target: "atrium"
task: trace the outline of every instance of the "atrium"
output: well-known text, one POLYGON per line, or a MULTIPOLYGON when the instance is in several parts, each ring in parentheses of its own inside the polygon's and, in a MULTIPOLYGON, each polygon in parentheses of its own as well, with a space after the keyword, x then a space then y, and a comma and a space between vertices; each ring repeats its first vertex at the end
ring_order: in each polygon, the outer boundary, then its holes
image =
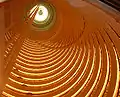
POLYGON ((0 97, 120 97, 120 0, 0 0, 0 33, 1 31, 0 40, 0 97))

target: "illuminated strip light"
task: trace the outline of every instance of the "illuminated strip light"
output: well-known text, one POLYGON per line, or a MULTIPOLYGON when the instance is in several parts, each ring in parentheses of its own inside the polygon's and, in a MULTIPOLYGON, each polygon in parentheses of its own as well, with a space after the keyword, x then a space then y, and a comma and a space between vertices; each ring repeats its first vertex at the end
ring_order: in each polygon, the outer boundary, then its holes
POLYGON ((7 40, 11 39, 12 38, 8 35, 9 33, 6 34, 7 40))
POLYGON ((41 45, 42 44, 38 45, 40 44, 34 45, 36 44, 28 45, 24 43, 23 46, 25 48, 27 48, 31 50, 35 50, 40 51, 40 49, 49 49, 51 48, 47 48, 41 45))
POLYGON ((4 52, 8 54, 9 53, 7 50, 4 52))
MULTIPOLYGON (((73 52, 75 49, 75 47, 74 50, 73 49, 71 54, 72 56, 73 52)), ((66 62, 69 58, 64 62, 65 64, 66 62)), ((65 57, 69 54, 68 52, 65 57)), ((68 51, 70 52, 72 48, 68 51)), ((61 62, 63 60, 62 58, 61 62)), ((37 65, 32 65, 35 66, 37 65)), ((22 62, 22 61, 21 60, 21 62, 22 62)), ((60 63, 60 62, 59 61, 59 63, 60 63)), ((57 62, 57 64, 58 64, 58 63, 57 62)))
MULTIPOLYGON (((29 53, 38 54, 38 52, 33 50, 32 49, 32 53, 31 50, 26 47, 22 47, 23 50, 29 52, 29 53)), ((54 49, 45 49, 45 51, 44 52, 46 53, 53 50, 54 49)), ((40 54, 44 53, 43 52, 44 51, 41 52, 40 50, 39 53, 40 54)))
POLYGON ((32 9, 31 13, 29 14, 31 19, 32 17, 35 13, 36 10, 38 6, 37 5, 33 8, 35 9, 32 9))
MULTIPOLYGON (((73 88, 75 84, 80 80, 84 73, 82 73, 86 71, 85 70, 87 66, 86 64, 85 68, 80 76, 75 83, 66 90, 63 92, 52 97, 58 97, 64 94, 70 90, 71 88, 72 90, 72 86, 73 88)), ((77 73, 78 71, 81 67, 82 63, 83 63, 86 51, 85 47, 84 46, 85 51, 81 62, 75 73, 68 79, 65 83, 69 82, 77 73)), ((79 57, 80 59, 80 53, 79 55, 76 62, 78 62, 79 57)))
POLYGON ((6 53, 4 56, 5 57, 7 57, 6 53))
POLYGON ((2 94, 8 97, 16 97, 14 96, 9 94, 3 91, 2 94))
POLYGON ((11 48, 13 47, 13 43, 8 43, 10 44, 6 47, 11 48))
MULTIPOLYGON (((57 81, 61 80, 61 79, 67 75, 71 70, 69 70, 69 72, 68 72, 62 77, 50 83, 39 85, 41 86, 50 85, 48 84, 55 83, 57 81)), ((30 80, 32 79, 21 77, 28 80, 30 80)), ((14 74, 12 71, 12 75, 13 74, 17 76, 19 75, 14 74)), ((43 80, 41 79, 33 79, 36 80, 43 80)), ((73 69, 75 67, 73 66, 71 69, 73 69)), ((70 77, 69 81, 71 79, 70 77)), ((74 65, 75 65, 75 64, 74 63, 74 65)), ((74 75, 75 75, 75 74, 74 73, 74 75)), ((68 82, 68 81, 67 80, 67 82, 68 82)), ((64 83, 63 82, 63 84, 64 84, 64 83)))
POLYGON ((8 40, 6 34, 5 37, 4 37, 7 42, 8 40))
MULTIPOLYGON (((35 65, 37 64, 30 64, 28 65, 28 63, 25 63, 18 59, 15 59, 19 62, 27 65, 30 66, 36 66, 37 67, 42 66, 46 66, 55 62, 57 61, 55 60, 54 60, 51 62, 43 64, 35 65)), ((60 60, 59 63, 61 62, 60 60)), ((57 60, 58 60, 58 59, 57 58, 57 60)), ((62 60, 63 60, 63 59, 62 58, 62 60)), ((58 63, 57 62, 57 64, 58 64, 58 63)))
MULTIPOLYGON (((21 49, 20 51, 25 54, 31 55, 32 56, 37 57, 44 56, 40 54, 34 52, 34 54, 32 51, 32 53, 24 49, 21 49), (26 52, 25 53, 25 51, 26 51, 26 52)), ((46 53, 44 55, 46 55, 51 54, 51 52, 57 51, 55 50, 50 49, 48 52, 48 54, 47 54, 47 50, 46 53)))
MULTIPOLYGON (((44 91, 34 92, 30 92, 33 94, 39 94, 43 93, 50 92, 62 86, 68 82, 70 82, 68 81, 72 78, 68 78, 70 79, 68 80, 64 83, 60 85, 59 86, 52 89, 51 89, 44 91)), ((19 92, 26 93, 27 93, 29 92, 24 90, 18 89, 17 89, 7 84, 5 85, 10 88, 19 92)), ((76 53, 78 51, 77 49, 76 53)), ((73 65, 72 69, 74 67, 73 65)), ((72 75, 73 76, 76 74, 72 75)), ((76 55, 76 54, 75 53, 75 55, 76 55)), ((75 57, 75 56, 74 55, 74 57, 75 57)), ((71 62, 72 62, 72 61, 71 60, 71 62)), ((75 64, 74 63, 74 65, 75 65, 75 64)))
POLYGON ((109 56, 106 45, 104 44, 106 50, 107 58, 107 72, 104 84, 100 93, 98 97, 102 97, 103 94, 105 90, 109 76, 109 68, 110 70, 109 63, 110 65, 109 60, 109 56))
MULTIPOLYGON (((35 70, 36 71, 45 70, 45 68, 33 69, 35 68, 30 69, 32 68, 27 68, 16 63, 15 62, 16 66, 20 66, 18 67, 23 68, 27 70, 33 70, 31 71, 35 70)), ((65 53, 62 54, 62 56, 60 56, 60 57, 64 56, 64 54, 68 55, 69 54, 66 54, 67 50, 63 52, 65 53)), ((51 68, 55 66, 56 66, 56 64, 48 67, 47 68, 47 69, 51 68)), ((70 51, 69 49, 68 53, 70 51)), ((60 59, 61 58, 59 58, 59 59, 60 59)))
MULTIPOLYGON (((39 60, 35 61, 29 60, 24 58, 19 55, 18 54, 18 58, 19 58, 30 63, 35 64, 37 63, 42 64, 43 64, 44 61, 45 62, 47 62, 46 61, 46 60, 40 60, 42 61, 39 60)), ((50 57, 47 61, 50 61, 54 58, 53 57, 51 59, 50 57)), ((54 56, 55 59, 56 56, 54 56)), ((47 63, 45 63, 44 64, 45 64, 47 63)))
POLYGON ((57 49, 49 49, 51 48, 45 49, 44 48, 37 50, 33 50, 29 48, 28 50, 28 47, 22 47, 21 51, 22 50, 23 50, 31 54, 42 54, 49 53, 54 50, 55 51, 57 49))
MULTIPOLYGON (((9 80, 20 85, 23 85, 24 83, 19 82, 11 78, 9 78, 9 80)), ((39 83, 38 85, 34 84, 34 85, 29 84, 25 84, 26 86, 31 87, 40 87, 39 83)))
MULTIPOLYGON (((40 59, 39 60, 30 60, 30 59, 26 59, 21 56, 21 55, 18 55, 18 58, 22 59, 23 60, 34 64, 34 63, 40 63, 41 64, 42 63, 43 64, 43 62, 47 62, 52 60, 56 58, 56 56, 58 56, 58 55, 54 56, 52 54, 54 54, 53 52, 50 56, 53 56, 53 57, 52 57, 46 60, 44 59, 44 60, 40 59)), ((59 52, 59 56, 61 53, 60 50, 57 51, 57 54, 59 52)), ((48 56, 44 56, 48 58, 48 56)), ((56 53, 55 54, 56 54, 56 53)), ((33 59, 34 59, 34 58, 33 59)))
MULTIPOLYGON (((53 43, 51 42, 50 43, 49 42, 47 43, 46 41, 45 43, 42 42, 42 43, 40 43, 40 47, 42 45, 50 46, 50 47, 52 46, 53 48, 56 45, 56 46, 61 45, 60 43, 57 43, 57 42, 56 43, 53 43), (57 44, 56 43, 57 43, 57 44)), ((32 43, 32 42, 24 42, 24 45, 28 46, 29 47, 32 48, 31 46, 33 46, 33 48, 35 48, 35 46, 38 46, 38 43, 32 43)))
MULTIPOLYGON (((77 96, 78 93, 84 88, 90 77, 92 73, 94 67, 95 57, 95 53, 96 51, 93 45, 94 50, 93 61, 92 67, 88 76, 86 80, 79 90, 74 94, 70 97, 74 97, 77 96)), ((90 50, 89 53, 88 59, 89 59, 90 59, 90 50)), ((88 62, 86 64, 88 65, 89 60, 86 61, 88 62)), ((80 80, 79 78, 78 81, 80 80)), ((86 68, 87 68, 87 67, 86 66, 86 68)), ((84 70, 84 72, 85 72, 85 71, 84 70)), ((82 73, 83 73, 83 72, 82 71, 82 73)))
POLYGON ((43 45, 50 47, 61 46, 62 46, 62 44, 57 42, 56 43, 48 42, 44 42, 46 43, 42 42, 42 46, 43 45), (56 46, 56 44, 57 44, 57 45, 56 46))
MULTIPOLYGON (((40 91, 36 92, 38 91, 35 92, 31 91, 27 91, 19 89, 18 89, 7 84, 6 83, 6 87, 7 87, 13 90, 14 91, 16 91, 20 93, 21 92, 22 93, 26 93, 26 94, 30 92, 30 93, 34 94, 38 94, 45 93, 45 91, 40 91)), ((46 91, 49 92, 50 92, 50 90, 46 91)))
MULTIPOLYGON (((58 55, 56 55, 59 52, 59 55, 64 52, 66 52, 66 50, 64 51, 64 50, 61 50, 61 51, 60 50, 57 51, 56 52, 55 51, 49 54, 50 57, 54 56, 55 55, 55 58, 57 56, 58 57, 58 55), (55 54, 53 55, 53 54, 55 54), (54 52, 55 52, 55 53, 54 52)), ((42 58, 39 58, 39 60, 45 60, 46 58, 49 58, 48 55, 45 56, 38 56, 42 58)), ((38 58, 31 58, 31 59, 38 59, 38 58)), ((27 57, 27 56, 24 56, 24 57, 27 57)), ((30 57, 28 56, 30 58, 30 57)), ((36 61, 37 61, 37 60, 36 61)))
MULTIPOLYGON (((30 91, 26 91, 19 89, 18 89, 7 84, 6 83, 6 87, 7 87, 18 92, 24 93, 28 93, 30 91)), ((37 92, 36 91, 36 93, 37 93, 37 92)))
MULTIPOLYGON (((23 43, 23 46, 25 46, 32 49, 35 49, 36 50, 37 48, 40 49, 40 48, 43 48, 43 46, 40 44, 39 43, 31 43, 31 42, 29 42, 27 43, 25 42, 23 43), (38 47, 36 48, 36 47, 38 47), (29 44, 28 44, 29 43, 29 44)), ((44 47, 45 49, 48 49, 48 48, 44 47)))
POLYGON ((12 45, 7 46, 11 49, 12 47, 12 45))
POLYGON ((59 44, 51 47, 53 47, 56 48, 60 46, 61 46, 63 45, 56 42, 55 44, 59 44))
POLYGON ((35 6, 30 10, 29 14, 31 14, 37 7, 37 5, 35 6))
POLYGON ((45 65, 38 64, 40 65, 32 64, 25 63, 18 59, 15 60, 17 61, 28 66, 40 67, 41 66, 48 65, 56 61, 57 60, 55 60, 50 63, 44 64, 45 65))
MULTIPOLYGON (((55 45, 58 46, 58 45, 61 46, 62 46, 62 44, 57 42, 56 43, 48 42, 48 41, 44 43, 43 41, 42 44, 43 45, 51 47, 54 47, 55 45), (57 45, 56 45, 56 44, 57 44, 57 45)), ((30 46, 31 48, 31 46, 33 43, 33 42, 25 41, 25 44, 30 46)), ((36 43, 34 43, 34 44, 35 44, 36 43)))
POLYGON ((33 45, 30 46, 23 44, 22 48, 25 48, 32 51, 40 51, 40 53, 42 49, 45 50, 43 49, 47 50, 51 48, 49 48, 43 47, 45 48, 41 47, 38 47, 38 44, 36 48, 36 45, 34 48, 33 45))
MULTIPOLYGON (((59 66, 57 67, 59 68, 56 68, 53 70, 43 73, 30 73, 19 70, 18 71, 23 74, 26 75, 26 74, 29 75, 36 76, 45 75, 53 72, 58 70, 59 69, 63 66, 65 65, 63 64, 59 66)), ((61 72, 68 67, 67 65, 61 72)), ((56 65, 60 63, 59 61, 56 65)), ((57 75, 56 73, 54 76, 57 75)), ((67 55, 66 53, 66 55, 65 58, 67 55)), ((62 60, 64 59, 63 57, 62 60)), ((52 66, 54 66, 53 64, 52 66)), ((45 69, 45 68, 44 67, 44 69, 45 69)), ((47 67, 47 69, 48 69, 48 68, 47 67)))
MULTIPOLYGON (((35 71, 45 70, 45 68, 33 69, 35 68, 30 69, 32 68, 27 68, 16 63, 15 62, 16 66, 19 66, 21 68, 25 68, 23 69, 35 71)), ((50 66, 46 68, 48 69, 51 68, 57 65, 57 64, 53 65, 50 66)), ((60 57, 65 56, 64 55, 67 51, 63 53, 62 56, 60 56, 60 57)), ((59 58, 59 59, 60 59, 61 58, 59 58)), ((57 60, 58 60, 58 59, 57 58, 57 60)))
POLYGON ((6 34, 7 42, 11 37, 10 38, 8 34, 6 34))
POLYGON ((117 64, 117 76, 115 89, 113 95, 113 97, 117 97, 117 93, 119 89, 119 61, 117 57, 117 54, 115 48, 113 48, 113 49, 115 53, 116 60, 117 64))
POLYGON ((8 40, 8 33, 10 32, 6 32, 5 34, 5 38, 7 42, 8 40))
MULTIPOLYGON (((59 49, 59 50, 53 52, 48 56, 41 57, 37 58, 38 57, 32 57, 28 55, 29 56, 22 54, 20 51, 19 54, 20 56, 24 56, 25 58, 29 58, 29 60, 33 60, 34 59, 36 61, 40 60, 44 60, 48 58, 51 58, 52 56, 59 56, 63 51, 64 53, 64 49, 62 50, 59 49), (55 55, 58 54, 59 51, 60 52, 59 55, 55 55)), ((54 58, 55 57, 53 57, 53 58, 54 58)))
MULTIPOLYGON (((50 78, 50 76, 46 78, 34 79, 32 77, 32 80, 44 80, 50 78)), ((66 69, 72 61, 63 69, 63 70, 58 73, 60 73, 64 71, 64 69, 66 69)), ((66 73, 63 77, 67 75, 70 71, 71 69, 72 71, 73 66, 69 71, 69 72, 66 73)), ((29 78, 21 77, 28 80, 31 80, 31 78, 29 78)), ((69 55, 69 57, 63 64, 63 66, 70 57, 69 55)), ((13 75, 16 75, 15 73, 11 72, 13 75)), ((51 77, 53 77, 59 74, 56 74, 51 77)), ((70 54, 72 55, 74 51, 73 49, 73 52, 70 54)), ((74 54, 76 55, 78 53, 74 54)), ((63 60, 62 58, 61 62, 63 60)), ((73 59, 72 58, 72 60, 73 60, 73 59)), ((17 75, 17 76, 18 76, 19 75, 17 75)), ((61 79, 61 78, 60 77, 60 79, 61 79)), ((58 78, 58 80, 59 80, 59 79, 58 78)), ((75 56, 74 56, 74 57, 75 57, 75 56)))
POLYGON ((29 45, 31 45, 28 43, 35 44, 36 44, 36 42, 40 43, 44 43, 45 42, 47 44, 51 42, 47 40, 41 40, 43 41, 38 40, 40 41, 34 40, 32 40, 28 38, 26 38, 24 42, 29 45))
MULTIPOLYGON (((36 67, 40 66, 44 66, 42 65, 46 66, 44 65, 48 66, 47 65, 52 63, 57 61, 55 60, 51 61, 53 62, 46 63, 42 64, 44 63, 38 64, 34 64, 32 63, 28 65, 31 66, 38 66, 36 67)), ((18 62, 23 63, 27 65, 29 64, 25 63, 22 61, 18 59, 16 59, 18 62)), ((58 59, 57 58, 57 60, 58 60, 58 59)))
MULTIPOLYGON (((26 84, 27 86, 38 87, 43 86, 43 85, 34 85, 26 84)), ((19 84, 22 85, 23 83, 18 82, 10 78, 8 78, 14 82, 19 84)), ((50 83, 55 83, 57 80, 54 80, 56 81, 46 84, 45 83, 44 86, 47 85, 52 84, 50 83)), ((75 73, 71 76, 75 76, 75 75, 77 72, 81 66, 82 65, 80 65, 76 72, 76 73, 75 73)), ((75 64, 77 63, 80 57, 81 53, 81 51, 79 55, 79 56, 75 64)), ((60 79, 57 79, 60 80, 62 79, 62 76, 60 79)), ((68 74, 64 75, 65 76, 68 74)), ((69 79, 70 80, 72 77, 69 79)), ((84 55, 85 57, 85 54, 84 55)), ((82 64, 82 63, 81 62, 81 64, 82 64)), ((74 66, 73 67, 74 69, 74 66)), ((70 69, 70 71, 71 71, 71 70, 70 69)), ((68 82, 69 82, 69 81, 68 80, 68 82)))
POLYGON ((41 49, 43 51, 48 50, 53 48, 47 48, 40 45, 39 44, 35 46, 33 45, 29 46, 25 44, 23 44, 22 48, 26 48, 27 50, 36 51, 40 51, 41 53, 41 49), (31 46, 32 46, 32 47, 31 48, 31 46))
POLYGON ((95 86, 99 77, 100 72, 101 68, 101 64, 102 58, 101 60, 102 55, 101 54, 101 50, 99 46, 100 56, 99 55, 100 59, 99 67, 96 79, 93 84, 91 88, 85 97, 89 97, 91 93, 93 90, 93 89, 95 86))
MULTIPOLYGON (((69 53, 68 53, 67 53, 65 57, 69 56, 67 55, 69 54, 72 48, 70 50, 69 48, 69 52, 68 50, 69 53)), ((63 55, 59 57, 60 60, 60 57, 64 56, 65 55, 63 54, 67 52, 67 50, 66 48, 66 52, 65 52, 62 54, 63 55)), ((47 68, 50 68, 57 65, 56 63, 55 65, 53 65, 47 68)), ((38 69, 40 70, 44 70, 46 68, 40 68, 42 69, 38 69)), ((24 66, 23 68, 25 68, 24 66)), ((16 63, 16 65, 17 65, 17 64, 16 63)))
POLYGON ((12 36, 11 33, 9 33, 11 32, 7 33, 9 40, 12 36))
MULTIPOLYGON (((23 51, 20 51, 20 53, 19 53, 22 56, 26 57, 26 58, 29 58, 29 59, 36 59, 36 60, 39 60, 39 59, 45 59, 45 58, 48 58, 50 56, 50 57, 53 56, 52 54, 54 54, 54 55, 57 54, 60 51, 60 49, 59 50, 53 50, 53 51, 51 51, 51 53, 49 53, 49 56, 47 55, 46 56, 33 57, 29 55, 30 54, 23 51), (41 58, 38 58, 41 57, 41 58), (54 53, 56 53, 54 54, 54 53), (24 53, 23 53, 24 52, 24 53)), ((64 51, 64 49, 62 50, 61 51, 64 51)))
POLYGON ((12 49, 8 47, 7 50, 10 51, 12 49))

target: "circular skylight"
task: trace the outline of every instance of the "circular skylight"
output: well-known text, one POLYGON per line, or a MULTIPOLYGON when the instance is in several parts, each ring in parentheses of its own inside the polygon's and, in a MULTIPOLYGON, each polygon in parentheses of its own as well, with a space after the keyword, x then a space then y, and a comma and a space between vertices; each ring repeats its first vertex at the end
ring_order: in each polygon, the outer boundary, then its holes
POLYGON ((49 30, 47 29, 51 28, 51 26, 55 23, 56 17, 56 13, 55 9, 53 5, 47 2, 41 2, 39 3, 29 10, 28 15, 31 20, 33 19, 32 26, 33 29, 36 30, 40 31, 40 30, 44 31, 42 30, 49 30))
POLYGON ((45 6, 41 5, 39 5, 39 8, 36 14, 34 19, 36 20, 34 21, 42 22, 46 20, 48 16, 48 10, 45 6))

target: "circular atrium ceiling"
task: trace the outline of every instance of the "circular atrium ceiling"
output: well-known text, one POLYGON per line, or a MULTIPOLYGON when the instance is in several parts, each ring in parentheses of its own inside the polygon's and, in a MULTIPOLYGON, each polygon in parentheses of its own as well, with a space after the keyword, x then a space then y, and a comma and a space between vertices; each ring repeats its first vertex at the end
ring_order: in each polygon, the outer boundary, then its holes
POLYGON ((55 19, 56 18, 55 9, 52 4, 47 3, 45 2, 41 2, 41 3, 35 6, 31 9, 29 15, 30 13, 30 18, 33 16, 34 17, 32 25, 34 27, 31 27, 37 30, 48 30, 48 29, 52 27, 50 26, 53 26, 55 19))
POLYGON ((48 10, 45 6, 41 5, 40 5, 35 17, 35 21, 37 21, 42 22, 46 20, 48 16, 48 10))

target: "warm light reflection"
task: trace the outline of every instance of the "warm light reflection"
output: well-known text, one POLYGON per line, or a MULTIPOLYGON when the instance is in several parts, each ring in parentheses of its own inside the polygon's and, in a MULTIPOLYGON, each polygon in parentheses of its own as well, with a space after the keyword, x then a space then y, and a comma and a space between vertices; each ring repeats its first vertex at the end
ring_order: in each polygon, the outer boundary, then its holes
POLYGON ((48 16, 48 10, 45 6, 41 5, 40 4, 37 14, 36 12, 35 21, 42 22, 46 20, 48 16))
POLYGON ((6 97, 16 97, 14 96, 9 94, 3 91, 2 94, 6 97))
POLYGON ((30 15, 37 7, 37 5, 35 6, 30 10, 30 15))

